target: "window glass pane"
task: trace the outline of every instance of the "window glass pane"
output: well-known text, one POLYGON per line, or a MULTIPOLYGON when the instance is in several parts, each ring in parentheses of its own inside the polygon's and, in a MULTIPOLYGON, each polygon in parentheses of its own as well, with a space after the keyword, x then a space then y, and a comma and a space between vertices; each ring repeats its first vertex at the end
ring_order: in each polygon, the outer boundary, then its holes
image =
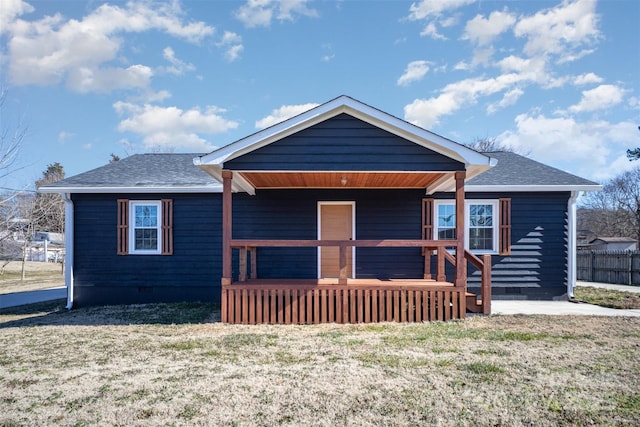
POLYGON ((446 228, 440 228, 438 231, 438 240, 455 240, 456 236, 455 235, 455 228, 448 229, 446 228))
POLYGON ((493 205, 476 204, 478 205, 470 205, 470 214, 469 223, 471 227, 493 227, 493 205))
POLYGON ((438 228, 444 227, 448 227, 447 228, 451 227, 455 228, 455 205, 438 205, 438 228))
POLYGON ((139 205, 135 207, 135 227, 157 227, 157 220, 158 210, 157 206, 151 205, 139 205))
POLYGON ((135 250, 156 250, 158 247, 158 233, 157 229, 153 229, 137 228, 135 231, 135 250))
POLYGON ((474 250, 493 250, 493 229, 489 228, 469 228, 469 249, 474 250))
POLYGON ((455 226, 456 217, 455 212, 455 205, 446 205, 442 204, 438 205, 437 216, 437 239, 442 240, 455 240, 456 237, 455 226))

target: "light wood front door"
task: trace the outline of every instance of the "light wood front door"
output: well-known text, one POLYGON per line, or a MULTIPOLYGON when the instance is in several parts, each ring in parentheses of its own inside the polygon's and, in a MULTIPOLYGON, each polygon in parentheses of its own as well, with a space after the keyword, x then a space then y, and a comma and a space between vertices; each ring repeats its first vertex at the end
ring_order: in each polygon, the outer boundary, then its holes
MULTIPOLYGON (((319 207, 319 240, 349 240, 353 239, 354 221, 354 204, 349 202, 341 203, 328 202, 324 203, 320 202, 319 207)), ((320 247, 319 264, 320 278, 332 278, 339 277, 339 248, 335 247, 320 247)), ((348 250, 347 255, 347 277, 353 277, 353 250, 348 250)))

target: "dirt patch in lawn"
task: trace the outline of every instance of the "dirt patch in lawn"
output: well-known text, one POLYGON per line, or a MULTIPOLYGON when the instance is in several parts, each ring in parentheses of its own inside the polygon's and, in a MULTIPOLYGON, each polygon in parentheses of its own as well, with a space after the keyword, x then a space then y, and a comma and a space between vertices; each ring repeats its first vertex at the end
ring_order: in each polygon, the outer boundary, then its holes
POLYGON ((61 305, 45 304, 0 311, 0 425, 80 425, 84 424, 117 425, 359 425, 638 425, 640 419, 640 318, 524 316, 475 317, 448 323, 291 326, 242 326, 217 324, 218 310, 211 304, 182 304, 92 308, 63 311, 61 305))
POLYGON ((22 261, 12 261, 4 267, 4 273, 0 275, 0 294, 28 291, 32 290, 45 289, 60 286, 64 286, 64 276, 61 263, 41 262, 25 262, 25 277, 23 281, 22 276, 22 261))

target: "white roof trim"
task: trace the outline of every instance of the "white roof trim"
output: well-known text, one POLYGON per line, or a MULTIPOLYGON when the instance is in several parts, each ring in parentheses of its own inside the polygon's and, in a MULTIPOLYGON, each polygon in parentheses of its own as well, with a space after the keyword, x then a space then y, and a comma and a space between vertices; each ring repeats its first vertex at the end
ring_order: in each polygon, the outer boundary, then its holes
POLYGON ((511 192, 553 192, 576 191, 598 191, 602 190, 602 185, 465 185, 465 192, 502 192, 506 191, 511 192))
POLYGON ((214 186, 196 186, 188 187, 170 186, 148 187, 90 187, 86 186, 80 187, 42 187, 38 188, 38 192, 43 193, 70 193, 74 194, 85 193, 138 193, 143 194, 147 193, 151 194, 160 193, 222 193, 222 185, 214 186))
POLYGON ((346 96, 341 96, 335 99, 303 113, 237 141, 203 156, 195 157, 194 164, 199 165, 218 165, 223 167, 225 162, 250 152, 340 114, 346 113, 366 122, 465 164, 466 166, 477 165, 488 169, 496 164, 497 160, 433 133, 346 96))

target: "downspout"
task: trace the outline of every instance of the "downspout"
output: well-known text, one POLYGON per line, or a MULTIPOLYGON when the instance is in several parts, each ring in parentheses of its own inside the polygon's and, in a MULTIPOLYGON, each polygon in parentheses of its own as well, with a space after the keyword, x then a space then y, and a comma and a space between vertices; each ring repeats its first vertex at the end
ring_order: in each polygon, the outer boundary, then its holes
POLYGON ((576 202, 580 194, 578 191, 572 191, 568 203, 568 220, 567 253, 567 292, 569 299, 574 299, 574 291, 577 275, 576 263, 577 255, 577 216, 576 202))
POLYGON ((63 199, 65 203, 65 284, 67 288, 67 303, 66 307, 69 311, 73 307, 74 287, 74 216, 74 205, 70 193, 63 193, 63 199))

